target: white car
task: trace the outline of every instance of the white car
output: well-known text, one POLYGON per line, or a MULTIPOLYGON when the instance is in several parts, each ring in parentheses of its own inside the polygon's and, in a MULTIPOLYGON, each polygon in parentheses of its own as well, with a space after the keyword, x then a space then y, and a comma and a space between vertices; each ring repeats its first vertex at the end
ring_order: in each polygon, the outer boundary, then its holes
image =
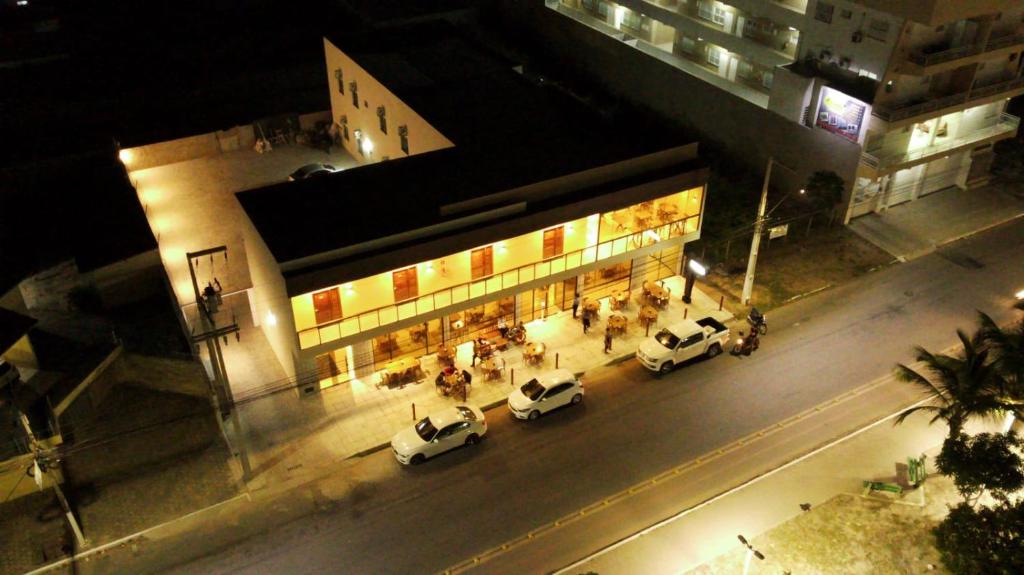
POLYGON ((565 405, 577 405, 582 401, 584 392, 582 382, 566 369, 558 369, 541 375, 529 381, 513 392, 508 399, 508 405, 511 412, 516 418, 534 420, 544 413, 565 405))
POLYGON ((472 445, 478 443, 487 430, 487 425, 482 411, 477 407, 463 404, 452 407, 427 416, 413 426, 398 433, 392 438, 391 446, 397 460, 403 464, 419 464, 429 458, 463 445, 472 445))

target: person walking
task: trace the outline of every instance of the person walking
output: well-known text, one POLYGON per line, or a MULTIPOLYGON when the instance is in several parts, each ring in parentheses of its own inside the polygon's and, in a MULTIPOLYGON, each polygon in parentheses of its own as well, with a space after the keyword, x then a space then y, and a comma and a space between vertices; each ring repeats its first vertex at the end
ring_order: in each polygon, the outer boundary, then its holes
POLYGON ((577 311, 579 307, 580 303, 580 297, 578 293, 575 293, 572 305, 573 319, 577 319, 577 311))
POLYGON ((582 317, 583 333, 587 334, 591 324, 590 316, 585 310, 582 317))
POLYGON ((604 351, 606 354, 611 352, 612 346, 612 336, 610 332, 606 329, 604 336, 604 351))

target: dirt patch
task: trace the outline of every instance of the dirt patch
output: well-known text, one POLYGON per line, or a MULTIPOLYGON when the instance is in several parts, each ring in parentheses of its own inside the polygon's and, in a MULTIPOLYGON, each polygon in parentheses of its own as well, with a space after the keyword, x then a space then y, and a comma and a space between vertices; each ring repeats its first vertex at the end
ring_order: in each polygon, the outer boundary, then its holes
MULTIPOLYGON (((759 255, 752 300, 757 307, 764 310, 773 308, 802 295, 847 282, 874 269, 892 262, 891 256, 861 238, 845 227, 837 226, 816 228, 806 235, 800 230, 787 237, 762 242, 759 255)), ((726 301, 738 306, 742 291, 746 268, 746 260, 749 243, 736 242, 730 251, 730 258, 711 272, 702 282, 714 295, 725 294, 726 301)))

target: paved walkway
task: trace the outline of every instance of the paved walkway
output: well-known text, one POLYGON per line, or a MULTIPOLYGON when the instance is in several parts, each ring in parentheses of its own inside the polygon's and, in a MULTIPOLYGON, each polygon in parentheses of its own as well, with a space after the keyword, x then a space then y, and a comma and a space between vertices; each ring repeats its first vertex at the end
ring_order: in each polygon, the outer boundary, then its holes
MULTIPOLYGON (((642 573, 649 575, 710 572, 701 566, 724 554, 733 567, 723 572, 740 572, 745 555, 736 536, 743 534, 758 550, 764 550, 767 558, 752 565, 750 573, 780 573, 794 566, 785 562, 786 555, 806 558, 813 554, 807 549, 769 549, 768 535, 773 528, 803 513, 801 504, 811 504, 811 509, 841 494, 884 501, 897 501, 921 507, 927 497, 928 482, 923 489, 906 491, 902 497, 885 494, 864 495, 862 480, 904 483, 906 479, 906 457, 927 453, 929 473, 935 474, 933 462, 948 429, 941 424, 929 425, 927 416, 920 414, 895 427, 889 418, 798 459, 747 484, 670 518, 598 554, 560 570, 559 574, 595 572, 604 575, 642 573)), ((834 563, 815 564, 813 572, 850 575, 888 572, 887 563, 904 560, 896 542, 883 543, 883 551, 866 562, 858 550, 844 549, 844 540, 828 542, 829 549, 813 550, 818 557, 832 556, 834 563)), ((918 573, 928 571, 927 563, 936 563, 937 556, 932 554, 908 571, 918 573)), ((997 426, 973 423, 968 432, 995 431, 997 426)))
MULTIPOLYGON (((440 371, 436 357, 432 354, 420 358, 426 379, 399 389, 378 388, 376 374, 325 389, 318 395, 298 398, 294 389, 240 404, 239 410, 243 425, 243 436, 253 470, 252 489, 300 477, 314 477, 339 460, 387 445, 394 433, 413 422, 413 405, 417 419, 431 412, 459 402, 461 398, 440 397, 436 392, 433 380, 440 371)), ((540 366, 527 366, 523 362, 520 348, 514 345, 495 356, 506 363, 506 374, 499 379, 485 380, 481 371, 471 367, 472 342, 458 346, 456 365, 474 374, 468 403, 487 407, 503 403, 512 389, 513 380, 517 386, 538 374, 559 367, 579 373, 633 355, 640 341, 646 337, 644 329, 635 321, 639 304, 634 299, 622 313, 629 321, 626 334, 614 337, 612 354, 603 353, 604 324, 611 311, 605 298, 601 303, 600 318, 584 336, 580 322, 566 311, 526 324, 528 340, 546 343, 548 352, 540 366)), ((718 303, 695 288, 689 306, 674 296, 666 310, 662 310, 650 333, 682 318, 710 315, 721 321, 729 321, 733 316, 726 310, 718 311, 718 303)), ((672 294, 682 294, 683 282, 681 276, 665 280, 672 294)))
POLYGON ((928 195, 920 199, 895 206, 882 213, 869 214, 853 220, 849 227, 860 236, 899 259, 908 260, 922 256, 945 244, 979 232, 1024 215, 1024 200, 1014 194, 1002 184, 995 184, 976 189, 968 190, 953 188, 928 195))

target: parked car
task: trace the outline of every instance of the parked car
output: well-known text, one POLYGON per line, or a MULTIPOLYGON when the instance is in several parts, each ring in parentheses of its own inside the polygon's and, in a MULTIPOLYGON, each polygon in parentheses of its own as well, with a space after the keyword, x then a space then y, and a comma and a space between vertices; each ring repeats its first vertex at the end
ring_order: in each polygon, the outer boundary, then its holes
POLYGON ((709 316, 698 320, 685 320, 663 329, 653 336, 641 342, 635 356, 646 369, 663 374, 670 372, 676 365, 699 356, 713 357, 721 353, 729 338, 729 328, 709 316))
POLYGON ((472 445, 478 443, 488 429, 482 410, 474 406, 462 404, 429 415, 412 426, 401 431, 392 438, 391 446, 397 460, 403 464, 419 464, 431 457, 464 445, 472 445))
POLYGON ((289 181, 293 181, 324 175, 338 171, 339 170, 330 164, 318 163, 312 163, 303 166, 288 176, 289 181))
POLYGON ((512 392, 508 399, 508 405, 512 414, 519 419, 535 420, 542 414, 562 406, 579 404, 583 400, 584 390, 582 382, 567 369, 558 369, 541 375, 530 380, 512 392))

